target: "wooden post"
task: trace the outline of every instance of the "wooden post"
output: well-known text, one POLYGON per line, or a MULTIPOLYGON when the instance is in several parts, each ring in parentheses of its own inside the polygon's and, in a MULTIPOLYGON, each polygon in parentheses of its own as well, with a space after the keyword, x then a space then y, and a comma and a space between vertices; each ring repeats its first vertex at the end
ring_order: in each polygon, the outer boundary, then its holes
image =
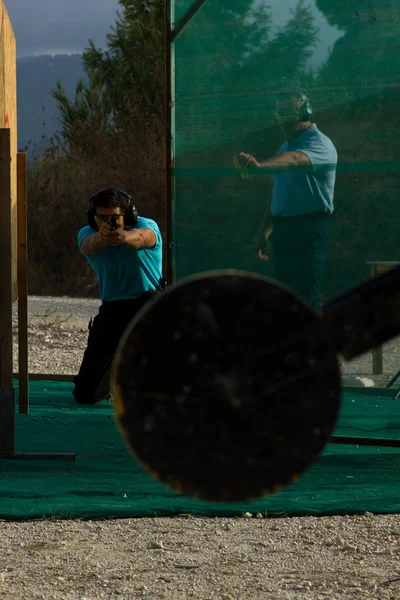
MULTIPOLYGON (((382 346, 378 346, 372 349, 372 369, 373 375, 381 375, 383 372, 383 357, 382 346)), ((371 278, 377 277, 377 264, 371 264, 371 278)))
POLYGON ((382 346, 378 346, 372 350, 373 360, 373 375, 379 375, 383 373, 383 359, 382 346))
POLYGON ((17 204, 18 258, 18 329, 19 351, 18 367, 19 378, 19 412, 22 414, 29 414, 29 383, 28 360, 28 287, 27 264, 27 157, 26 153, 18 153, 17 158, 17 179, 18 183, 17 204))
POLYGON ((5 456, 14 453, 15 433, 15 402, 13 384, 13 345, 12 322, 12 241, 11 208, 11 139, 10 129, 0 129, 0 279, 1 283, 0 288, 0 404, 0 456, 5 456))

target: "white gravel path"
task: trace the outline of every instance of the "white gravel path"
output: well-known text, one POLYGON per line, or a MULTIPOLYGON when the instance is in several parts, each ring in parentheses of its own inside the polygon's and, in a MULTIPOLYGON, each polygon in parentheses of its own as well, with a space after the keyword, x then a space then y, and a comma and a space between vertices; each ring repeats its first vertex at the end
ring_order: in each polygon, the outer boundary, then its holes
MULTIPOLYGON (((29 345, 30 350, 29 365, 31 373, 46 373, 75 374, 79 366, 82 355, 86 346, 89 319, 97 314, 99 301, 95 299, 59 297, 46 297, 30 296, 28 304, 29 318, 29 345)), ((383 359, 384 373, 380 376, 372 376, 372 353, 370 352, 348 363, 341 364, 343 376, 348 378, 349 383, 356 383, 353 378, 357 376, 364 378, 368 386, 368 380, 381 384, 387 382, 400 368, 400 337, 384 346, 383 351, 383 359)), ((17 334, 17 302, 14 306, 14 329, 17 334)), ((17 342, 14 347, 15 369, 17 369, 17 342)))
POLYGON ((400 597, 400 523, 397 515, 384 516, 272 519, 213 519, 188 517, 126 520, 103 522, 65 522, 0 523, 1 554, 0 559, 0 597, 15 600, 89 600, 108 599, 185 600, 189 598, 204 600, 396 600, 400 597))

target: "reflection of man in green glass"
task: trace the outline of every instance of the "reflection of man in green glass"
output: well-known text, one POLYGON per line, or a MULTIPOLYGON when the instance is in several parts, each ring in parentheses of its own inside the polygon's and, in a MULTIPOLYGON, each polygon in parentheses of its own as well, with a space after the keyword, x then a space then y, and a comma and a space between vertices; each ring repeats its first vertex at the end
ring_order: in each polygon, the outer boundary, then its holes
POLYGON ((320 282, 324 267, 328 233, 328 218, 332 213, 337 160, 337 152, 331 140, 318 130, 317 126, 311 122, 312 110, 307 97, 296 89, 279 97, 276 103, 275 117, 286 139, 274 157, 259 162, 251 154, 241 153, 240 158, 244 165, 268 169, 274 180, 274 189, 272 201, 264 222, 258 253, 260 259, 268 260, 270 249, 270 240, 273 239, 274 257, 273 263, 276 278, 306 300, 315 311, 319 312, 319 300, 320 282))

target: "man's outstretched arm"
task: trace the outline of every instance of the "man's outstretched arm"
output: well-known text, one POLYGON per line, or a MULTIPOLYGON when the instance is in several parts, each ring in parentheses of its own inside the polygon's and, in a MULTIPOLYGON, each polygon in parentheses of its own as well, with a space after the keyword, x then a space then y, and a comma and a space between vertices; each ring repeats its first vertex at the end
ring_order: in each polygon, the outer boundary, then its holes
POLYGON ((109 225, 104 225, 100 230, 101 239, 107 246, 116 247, 125 244, 138 250, 144 248, 152 248, 156 245, 157 241, 156 233, 150 228, 137 228, 126 230, 121 227, 119 227, 113 231, 109 225))
POLYGON ((245 166, 249 166, 253 165, 259 168, 265 168, 272 169, 276 167, 281 170, 284 167, 311 166, 311 162, 308 156, 304 153, 300 151, 286 151, 288 152, 283 152, 275 156, 259 162, 254 156, 244 153, 240 153, 240 157, 244 160, 245 166))
POLYGON ((103 241, 99 232, 95 232, 95 233, 88 235, 83 238, 79 248, 80 251, 83 255, 88 256, 95 254, 102 253, 106 246, 105 242, 103 241))
POLYGON ((126 236, 125 243, 129 246, 133 247, 137 249, 146 248, 152 248, 156 245, 157 241, 156 233, 150 228, 141 228, 137 229, 132 229, 125 232, 126 236))

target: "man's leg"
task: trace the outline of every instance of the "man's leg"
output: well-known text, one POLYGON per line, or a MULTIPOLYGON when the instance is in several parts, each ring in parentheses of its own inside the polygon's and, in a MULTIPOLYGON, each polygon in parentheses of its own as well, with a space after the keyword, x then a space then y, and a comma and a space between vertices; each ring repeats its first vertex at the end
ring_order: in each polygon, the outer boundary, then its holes
POLYGON ((100 311, 95 318, 91 326, 87 345, 80 368, 78 375, 74 379, 75 386, 73 394, 78 403, 89 404, 95 404, 107 396, 108 389, 98 390, 98 381, 103 371, 112 361, 119 338, 116 341, 115 338, 110 315, 106 315, 100 311))
POLYGON ((110 387, 110 372, 116 349, 123 333, 137 312, 154 294, 148 293, 135 300, 111 302, 104 304, 100 307, 99 314, 95 317, 89 334, 88 343, 78 375, 74 379, 75 387, 73 394, 78 403, 94 404, 108 396, 110 387))
POLYGON ((316 214, 307 218, 291 219, 287 221, 280 220, 274 228, 274 246, 275 256, 274 261, 275 277, 282 283, 290 288, 298 295, 318 314, 320 313, 320 303, 319 299, 321 280, 324 269, 327 244, 327 218, 323 215, 316 214))

